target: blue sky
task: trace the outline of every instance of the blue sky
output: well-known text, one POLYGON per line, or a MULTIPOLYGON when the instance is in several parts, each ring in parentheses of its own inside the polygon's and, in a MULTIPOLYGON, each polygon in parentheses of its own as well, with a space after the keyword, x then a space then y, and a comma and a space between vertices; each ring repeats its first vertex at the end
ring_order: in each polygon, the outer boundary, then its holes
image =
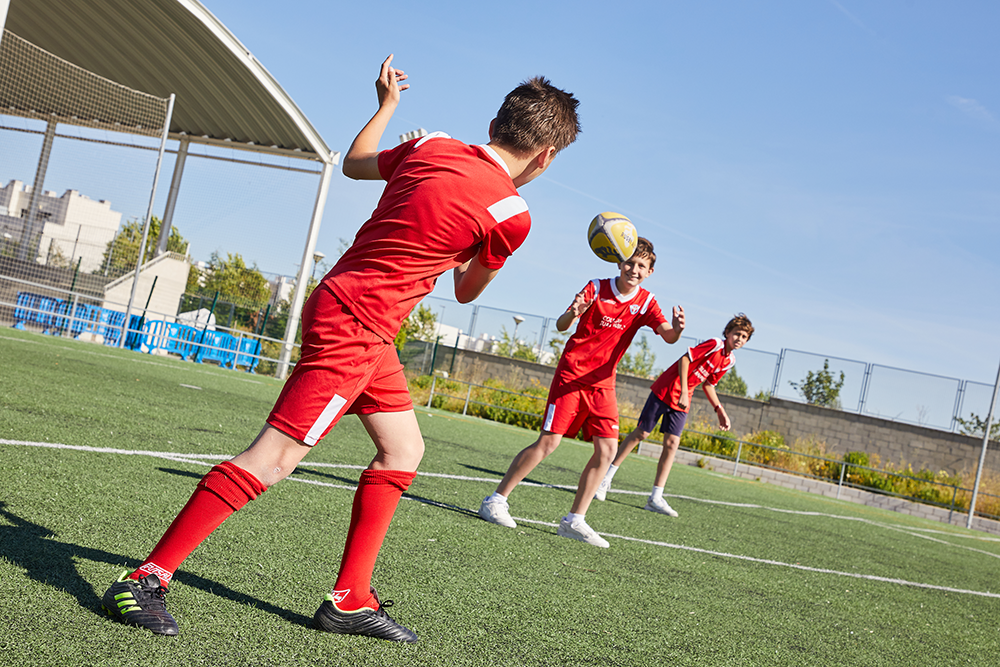
MULTIPOLYGON (((610 275, 616 270, 590 254, 584 235, 591 218, 603 209, 625 213, 658 249, 656 272, 646 283, 664 305, 683 304, 691 337, 714 337, 733 313, 746 312, 758 327, 749 348, 773 352, 788 348, 993 384, 1000 358, 1000 186, 1000 43, 996 38, 1000 5, 990 2, 804 0, 683 2, 422 2, 338 3, 289 0, 279 6, 259 0, 206 0, 205 4, 275 76, 333 149, 344 151, 377 106, 373 84, 381 60, 391 51, 411 82, 383 143, 419 126, 473 143, 485 142, 489 122, 506 92, 526 78, 540 73, 579 97, 583 132, 544 176, 521 189, 534 217, 531 235, 478 302, 497 308, 556 317, 588 279, 610 275)), ((335 173, 318 248, 331 256, 340 237, 350 238, 375 205, 381 187, 352 181, 335 173)), ((294 273, 302 243, 275 243, 273 229, 250 233, 241 251, 266 271, 294 273)), ((312 183, 290 189, 289 197, 309 217, 312 183)), ((682 352, 663 346, 659 366, 682 352)))

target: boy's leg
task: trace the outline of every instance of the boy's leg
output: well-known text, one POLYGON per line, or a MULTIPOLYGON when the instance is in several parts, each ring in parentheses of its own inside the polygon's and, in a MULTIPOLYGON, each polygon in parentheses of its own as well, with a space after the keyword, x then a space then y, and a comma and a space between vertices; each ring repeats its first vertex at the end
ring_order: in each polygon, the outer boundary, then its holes
POLYGON ((176 623, 166 610, 163 602, 166 589, 180 564, 197 546, 227 518, 292 471, 308 450, 303 444, 267 425, 247 450, 232 460, 213 467, 201 480, 187 503, 168 528, 150 554, 134 572, 116 581, 104 595, 102 602, 108 614, 120 621, 149 629, 158 634, 177 634, 176 623))
POLYGON ((557 449, 563 436, 561 434, 543 431, 540 437, 531 445, 527 447, 517 454, 512 461, 508 470, 498 486, 495 492, 507 498, 517 485, 542 461, 557 449))
POLYGON ((137 579, 148 574, 156 574, 164 586, 168 585, 178 567, 191 552, 228 517, 290 473, 310 449, 273 427, 266 426, 246 451, 233 459, 212 468, 199 483, 190 499, 144 562, 129 578, 137 579))
POLYGON ((350 524, 336 584, 313 618, 319 629, 333 633, 366 635, 388 640, 412 643, 417 641, 416 634, 396 622, 386 614, 371 582, 375 562, 400 498, 413 480, 424 450, 424 444, 413 410, 402 412, 389 412, 359 415, 377 448, 376 456, 362 474, 355 494, 350 524))
POLYGON ((507 498, 520 482, 543 460, 557 448, 562 438, 560 434, 543 431, 539 439, 516 455, 496 491, 482 501, 478 513, 480 517, 489 522, 511 528, 517 527, 516 523, 510 515, 507 498))
POLYGON ((649 432, 637 428, 628 434, 618 449, 614 460, 608 468, 595 493, 594 498, 601 501, 605 501, 608 490, 610 490, 613 479, 620 466, 624 463, 628 455, 635 447, 649 436, 649 432))
POLYGON ((594 447, 594 453, 582 472, 575 497, 571 509, 571 514, 585 515, 594 496, 617 450, 617 439, 595 437, 593 441, 594 447))
POLYGON ((355 610, 364 607, 377 608, 370 587, 374 564, 399 500, 414 478, 424 451, 424 445, 414 411, 388 412, 359 416, 376 445, 377 454, 362 474, 355 495, 351 520, 337 581, 333 593, 341 610, 355 610))
MULTIPOLYGON (((664 445, 658 463, 654 485, 646 505, 644 509, 674 517, 679 517, 678 513, 663 499, 663 491, 673 463, 680 441, 680 435, 671 433, 664 438, 664 445)), ((683 419, 679 426, 683 429, 683 419)))

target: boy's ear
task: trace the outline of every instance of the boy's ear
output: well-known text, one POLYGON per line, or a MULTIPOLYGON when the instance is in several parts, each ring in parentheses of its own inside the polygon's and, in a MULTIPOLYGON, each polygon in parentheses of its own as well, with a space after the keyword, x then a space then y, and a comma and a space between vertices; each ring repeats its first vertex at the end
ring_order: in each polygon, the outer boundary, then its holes
POLYGON ((493 140, 493 132, 496 120, 496 118, 495 118, 490 121, 488 135, 491 141, 493 140))
POLYGON ((549 146, 544 149, 540 150, 536 157, 537 165, 539 170, 545 170, 551 163, 554 159, 558 151, 555 146, 549 146))

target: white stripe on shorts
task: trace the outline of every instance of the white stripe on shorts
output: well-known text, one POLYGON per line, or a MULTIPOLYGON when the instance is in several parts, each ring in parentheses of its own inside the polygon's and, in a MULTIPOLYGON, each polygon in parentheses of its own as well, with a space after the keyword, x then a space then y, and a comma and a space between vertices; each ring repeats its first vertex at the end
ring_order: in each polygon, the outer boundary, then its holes
POLYGON ((546 431, 551 431, 552 424, 554 417, 554 413, 555 405, 550 403, 547 407, 545 418, 542 428, 546 431))
POLYGON ((341 410, 346 404, 346 399, 336 394, 335 394, 326 406, 316 421, 309 430, 304 439, 305 443, 310 446, 315 445, 329 427, 332 422, 336 419, 341 410))

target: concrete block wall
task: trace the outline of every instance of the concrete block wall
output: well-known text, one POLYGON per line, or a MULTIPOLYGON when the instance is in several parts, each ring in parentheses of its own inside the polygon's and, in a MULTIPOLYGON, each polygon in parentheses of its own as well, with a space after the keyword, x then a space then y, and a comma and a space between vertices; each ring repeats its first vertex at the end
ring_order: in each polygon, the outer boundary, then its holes
MULTIPOLYGON (((850 451, 862 451, 896 465, 910 465, 916 470, 923 468, 956 474, 977 469, 983 439, 775 398, 765 402, 722 394, 721 398, 732 421, 734 434, 743 435, 762 430, 779 431, 789 444, 798 439, 814 439, 825 443, 827 452, 832 455, 842 455, 850 451)), ((482 353, 438 347, 435 369, 448 371, 454 378, 480 383, 489 378, 496 378, 511 387, 550 386, 554 367, 482 353)), ((652 380, 618 375, 617 396, 619 403, 632 406, 635 414, 625 416, 637 417, 648 395, 652 380)), ((689 423, 702 416, 714 422, 714 413, 700 388, 694 395, 689 423)), ((984 469, 1000 475, 1000 446, 990 446, 984 469)))

